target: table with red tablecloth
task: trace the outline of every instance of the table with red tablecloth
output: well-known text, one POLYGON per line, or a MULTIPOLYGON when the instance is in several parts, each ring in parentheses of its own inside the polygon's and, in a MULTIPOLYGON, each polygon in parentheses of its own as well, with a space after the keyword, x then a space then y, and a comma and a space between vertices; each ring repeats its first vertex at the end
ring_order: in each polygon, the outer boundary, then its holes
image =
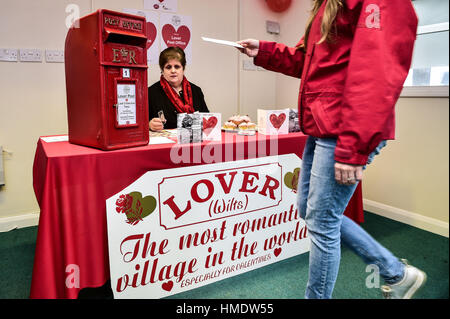
MULTIPOLYGON (((40 207, 40 213, 30 296, 32 298, 77 298, 80 289, 90 287, 99 287, 105 284, 110 276, 109 267, 106 208, 106 200, 129 185, 148 171, 206 164, 210 163, 211 157, 198 156, 204 149, 213 145, 222 149, 219 153, 222 162, 273 155, 274 144, 278 155, 294 153, 301 158, 307 137, 301 133, 293 133, 274 137, 257 134, 253 136, 242 136, 232 133, 222 132, 222 142, 208 142, 182 145, 174 144, 162 144, 110 151, 103 151, 70 143, 66 141, 52 142, 45 142, 41 137, 38 141, 33 168, 33 185, 36 197, 40 207), (181 161, 177 154, 182 154, 184 149, 190 158, 181 161), (174 152, 174 145, 179 149, 174 152)), ((359 185, 346 210, 345 214, 357 222, 363 222, 363 210, 361 185, 359 185)))

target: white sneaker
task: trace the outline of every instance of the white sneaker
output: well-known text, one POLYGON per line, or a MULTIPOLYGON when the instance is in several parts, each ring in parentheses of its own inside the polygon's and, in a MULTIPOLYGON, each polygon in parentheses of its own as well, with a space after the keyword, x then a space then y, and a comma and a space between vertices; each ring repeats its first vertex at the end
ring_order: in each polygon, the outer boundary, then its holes
POLYGON ((417 268, 407 264, 407 261, 402 259, 405 264, 405 268, 404 275, 403 279, 397 283, 389 285, 385 285, 381 286, 382 294, 385 299, 409 299, 425 284, 427 277, 426 273, 417 268))

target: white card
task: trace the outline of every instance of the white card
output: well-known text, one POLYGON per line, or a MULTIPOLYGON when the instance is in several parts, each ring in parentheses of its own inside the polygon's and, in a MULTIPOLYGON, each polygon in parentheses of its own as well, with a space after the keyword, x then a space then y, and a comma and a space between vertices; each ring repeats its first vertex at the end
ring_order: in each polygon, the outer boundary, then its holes
POLYGON ((224 40, 214 39, 212 38, 202 37, 203 40, 209 42, 211 42, 224 45, 232 46, 238 48, 244 48, 244 47, 235 42, 224 40))

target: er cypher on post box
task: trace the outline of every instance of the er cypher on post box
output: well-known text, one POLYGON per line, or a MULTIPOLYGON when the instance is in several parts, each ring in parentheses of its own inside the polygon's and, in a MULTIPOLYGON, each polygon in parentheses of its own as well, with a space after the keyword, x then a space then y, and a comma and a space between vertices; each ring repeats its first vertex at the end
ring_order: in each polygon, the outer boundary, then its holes
POLYGON ((70 28, 66 37, 65 50, 65 63, 69 141, 76 144, 98 148, 104 150, 112 150, 138 146, 149 145, 148 97, 147 84, 146 21, 144 17, 106 10, 102 9, 83 17, 70 28))

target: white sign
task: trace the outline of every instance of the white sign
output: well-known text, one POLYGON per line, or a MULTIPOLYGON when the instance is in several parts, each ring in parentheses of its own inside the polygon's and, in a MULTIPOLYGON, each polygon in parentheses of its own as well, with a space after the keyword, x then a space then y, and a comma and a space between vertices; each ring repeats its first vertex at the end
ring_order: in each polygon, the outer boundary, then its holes
POLYGON ((160 25, 161 29, 160 34, 161 52, 168 47, 174 46, 182 48, 185 51, 187 63, 190 64, 192 63, 192 16, 184 16, 172 14, 160 14, 160 25))
POLYGON ((136 15, 146 17, 147 43, 147 61, 148 65, 155 65, 159 64, 159 53, 160 43, 159 45, 160 38, 158 35, 158 30, 160 30, 159 25, 159 20, 158 13, 134 9, 123 9, 123 12, 136 15))
POLYGON ((136 125, 136 85, 132 84, 117 84, 117 124, 121 126, 124 125, 136 125))
POLYGON ((129 186, 106 201, 111 282, 114 298, 160 298, 203 286, 221 280, 307 252, 310 244, 306 227, 297 210, 297 197, 296 188, 302 159, 293 154, 247 160, 154 171, 148 172, 129 186))

